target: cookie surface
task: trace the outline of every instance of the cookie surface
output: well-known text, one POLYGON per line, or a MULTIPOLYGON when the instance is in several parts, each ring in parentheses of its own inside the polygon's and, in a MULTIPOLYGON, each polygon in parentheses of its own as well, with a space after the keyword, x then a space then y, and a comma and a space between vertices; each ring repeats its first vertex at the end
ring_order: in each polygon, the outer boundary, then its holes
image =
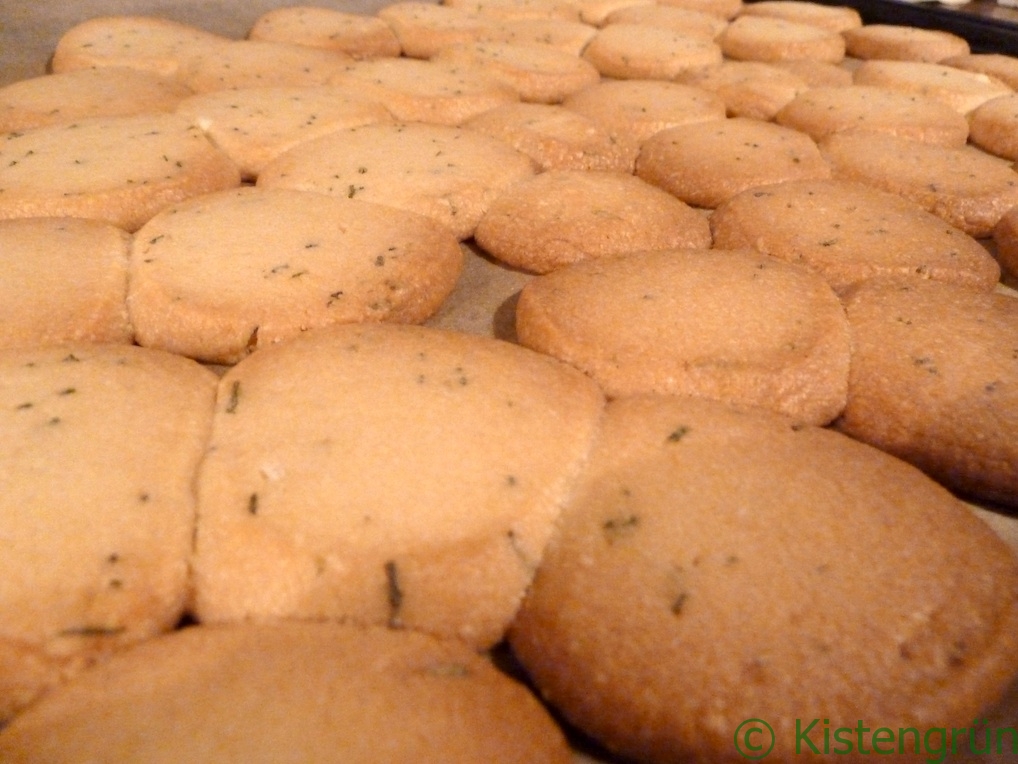
POLYGON ((702 215, 671 195, 627 173, 600 171, 557 171, 543 173, 527 181, 518 183, 493 202, 475 230, 475 240, 480 247, 502 262, 536 273, 545 273, 573 262, 641 250, 710 246, 709 225, 702 215))
POLYGON ((618 79, 649 79, 670 80, 683 71, 717 63, 722 60, 722 50, 716 42, 685 36, 672 30, 631 23, 617 23, 601 28, 583 51, 583 57, 594 65, 603 76, 618 79))
POLYGON ((739 405, 773 409, 803 422, 826 424, 844 408, 850 352, 848 327, 836 295, 822 278, 804 268, 749 251, 695 250, 664 250, 581 263, 535 279, 524 286, 516 310, 517 336, 523 345, 564 360, 589 374, 612 397, 654 393, 711 398, 739 405))
POLYGON ((969 126, 970 138, 973 144, 993 154, 1007 159, 1018 160, 1018 94, 1012 94, 993 99, 979 106, 969 114, 969 126))
POLYGON ((930 62, 869 60, 863 62, 853 71, 854 82, 907 93, 916 93, 934 98, 948 105, 962 114, 967 114, 988 100, 1013 93, 1013 89, 1001 81, 984 74, 964 71, 953 67, 930 62))
POLYGON ((743 14, 729 23, 718 39, 723 53, 729 59, 754 61, 813 60, 834 63, 840 63, 845 58, 845 42, 840 33, 820 27, 773 16, 743 14))
POLYGON ((168 208, 137 232, 132 253, 128 305, 138 343, 213 363, 233 364, 258 348, 288 340, 314 327, 359 321, 422 322, 434 312, 453 289, 462 267, 463 255, 454 236, 433 220, 394 208, 309 192, 249 187, 206 196, 168 208))
POLYGON ((943 30, 904 25, 870 23, 858 28, 846 30, 842 33, 846 43, 846 52, 852 57, 865 60, 874 59, 937 62, 953 56, 968 55, 971 51, 968 42, 963 37, 943 30))
POLYGON ((997 255, 1002 267, 1011 274, 1018 276, 1018 211, 1012 209, 1003 215, 993 232, 993 238, 996 248, 997 255))
POLYGON ((490 39, 496 35, 497 21, 451 5, 405 0, 383 6, 376 15, 388 24, 399 41, 403 55, 418 59, 429 59, 442 48, 450 45, 490 39))
POLYGON ((401 55, 400 43, 389 25, 379 17, 365 14, 344 12, 330 8, 307 6, 285 6, 267 11, 256 19, 248 33, 248 39, 303 45, 337 51, 358 59, 401 55))
POLYGON ((773 119, 777 112, 800 93, 808 89, 808 83, 798 75, 765 62, 726 60, 719 64, 683 73, 676 81, 715 93, 723 102, 728 116, 749 118, 767 121, 773 119))
POLYGON ((862 18, 854 7, 830 5, 798 0, 759 0, 743 7, 740 15, 755 15, 766 16, 814 26, 838 33, 862 26, 862 18))
POLYGON ((1014 89, 1018 89, 1018 57, 1001 54, 987 53, 973 53, 949 57, 941 61, 942 64, 973 72, 977 72, 991 76, 1004 82, 1014 89))

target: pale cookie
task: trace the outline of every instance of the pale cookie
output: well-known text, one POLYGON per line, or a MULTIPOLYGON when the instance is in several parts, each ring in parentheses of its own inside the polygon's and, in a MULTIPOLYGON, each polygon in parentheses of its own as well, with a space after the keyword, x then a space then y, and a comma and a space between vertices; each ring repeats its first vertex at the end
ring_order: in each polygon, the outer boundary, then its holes
POLYGON ((393 56, 399 56, 401 52, 400 43, 389 25, 377 16, 345 12, 329 8, 309 6, 286 6, 269 10, 256 19, 248 33, 248 39, 304 45, 341 52, 357 59, 393 56))
POLYGON ((557 171, 543 173, 530 180, 518 183, 493 202, 475 231, 475 242, 489 254, 500 261, 536 273, 545 273, 575 262, 644 250, 710 246, 709 226, 705 217, 668 193, 626 173, 582 171, 557 171))
POLYGON ((200 761, 206 764, 304 762, 376 764, 380 761, 427 761, 457 764, 528 762, 535 764, 569 764, 573 759, 561 730, 531 692, 464 645, 408 631, 365 629, 326 623, 290 623, 271 626, 195 626, 149 642, 113 658, 50 695, 0 734, 0 758, 25 764, 67 764, 71 761, 200 761))
POLYGON ((469 238, 490 204, 511 186, 534 175, 537 170, 531 159, 504 142, 472 130, 423 124, 377 124, 336 132, 301 144, 270 163, 259 176, 258 185, 265 188, 292 188, 388 205, 424 215, 444 225, 460 240, 469 238))
POLYGON ((995 155, 1012 160, 1018 160, 1018 94, 1011 94, 988 101, 969 113, 969 137, 973 144, 995 155))
POLYGON ((290 339, 310 329, 337 323, 368 321, 420 323, 433 314, 452 290, 462 268, 463 255, 454 236, 433 220, 394 208, 325 195, 282 189, 244 188, 201 197, 171 207, 151 220, 134 236, 128 304, 138 343, 212 363, 233 364, 258 348, 290 339))
POLYGON ((951 285, 923 281, 906 286, 871 281, 850 293, 844 303, 852 330, 853 352, 847 407, 836 425, 844 432, 914 464, 953 490, 984 500, 1018 506, 1018 309, 1018 298, 991 292, 976 292, 951 285))
POLYGON ((967 114, 983 103, 994 98, 1013 93, 1013 89, 1001 81, 988 75, 975 72, 970 72, 931 62, 870 60, 862 62, 853 73, 854 83, 927 96, 943 102, 963 114, 967 114))
POLYGON ((605 25, 609 16, 618 10, 632 6, 653 4, 653 0, 573 0, 579 9, 581 21, 600 28, 605 25))
POLYGON ((970 54, 969 44, 963 37, 947 31, 902 25, 882 24, 866 24, 861 27, 843 31, 847 54, 853 58, 937 62, 950 57, 970 54))
POLYGON ((842 87, 852 84, 852 70, 846 66, 824 62, 803 60, 799 61, 791 60, 785 61, 771 62, 772 66, 785 70, 805 80, 810 87, 842 87))
POLYGON ((610 404, 587 470, 565 510, 556 536, 510 633, 510 645, 545 699, 565 718, 627 760, 735 762, 774 743, 768 760, 792 762, 809 751, 838 750, 840 760, 866 763, 878 747, 890 752, 885 732, 915 728, 901 740, 940 746, 940 729, 966 728, 1005 691, 1018 669, 1018 565, 1010 548, 964 504, 912 466, 828 429, 794 426, 778 415, 740 413, 712 402, 661 396, 620 399, 610 404), (856 742, 857 729, 863 753, 848 756, 838 739, 856 742))
POLYGON ((777 123, 805 132, 818 141, 830 135, 845 131, 860 131, 885 133, 916 141, 937 145, 957 148, 966 144, 969 131, 968 121, 952 107, 929 96, 899 92, 869 85, 853 84, 848 86, 816 87, 799 94, 773 116, 777 123))
POLYGON ((381 7, 376 16, 389 25, 399 42, 404 55, 412 58, 428 59, 444 47, 454 44, 488 40, 497 32, 497 22, 490 18, 486 18, 452 6, 415 0, 406 0, 381 7))
POLYGON ((596 121, 608 129, 617 142, 632 145, 635 149, 652 135, 662 130, 685 124, 725 119, 725 105, 719 97, 698 87, 659 80, 638 80, 605 80, 567 98, 562 104, 567 108, 596 121))
POLYGON ((0 348, 33 347, 72 342, 130 343, 133 337, 125 306, 128 255, 131 238, 125 231, 105 223, 71 218, 27 218, 0 221, 0 268, 6 276, 0 282, 0 348))
POLYGON ((487 648, 500 641, 533 575, 563 503, 586 457, 604 402, 596 385, 577 371, 549 357, 503 341, 421 327, 368 324, 325 328, 251 355, 222 377, 211 446, 198 479, 199 522, 194 563, 195 613, 202 622, 264 621, 282 618, 325 619, 417 629, 487 648))
POLYGON ((47 125, 64 123, 92 117, 131 116, 152 113, 171 113, 180 101, 192 93, 186 87, 151 72, 123 67, 98 67, 42 76, 16 82, 0 89, 0 132, 14 132, 47 125))
POLYGON ((683 71, 711 65, 722 61, 722 51, 717 43, 685 36, 671 30, 630 23, 610 24, 599 30, 584 50, 583 57, 594 65, 603 76, 618 79, 647 79, 670 80, 683 71))
POLYGON ((723 101, 728 115, 768 121, 786 104, 809 87, 808 83, 798 75, 780 68, 770 63, 747 61, 725 60, 720 64, 679 74, 676 81, 714 93, 723 101))
POLYGON ((0 218, 63 216, 101 219, 132 232, 166 205, 202 193, 240 185, 240 171, 225 153, 215 148, 199 130, 177 115, 146 115, 135 117, 96 118, 66 124, 42 127, 22 133, 8 133, 0 138, 0 218))
POLYGON ((578 56, 597 32, 596 28, 578 21, 554 18, 550 19, 525 19, 499 21, 496 31, 489 37, 493 41, 500 41, 520 45, 545 45, 578 56))
POLYGON ((714 15, 726 20, 734 19, 739 14, 745 6, 742 0, 658 0, 659 4, 707 13, 714 15))
POLYGON ((637 149, 633 144, 619 140, 608 129, 593 119, 559 105, 519 103, 494 108, 467 121, 463 126, 504 141, 520 152, 531 158, 540 170, 607 170, 631 172, 634 167, 637 149))
POLYGON ((941 61, 942 64, 969 71, 985 74, 1004 82, 1012 88, 1018 90, 1018 57, 1001 54, 985 53, 975 53, 965 55, 953 56, 941 61))
POLYGON ((605 20, 605 25, 620 23, 640 24, 673 31, 688 37, 710 41, 715 41, 727 25, 727 21, 713 14, 654 3, 634 5, 618 9, 609 14, 605 20))
POLYGON ((382 103, 399 121, 416 122, 455 126, 476 115, 500 105, 520 101, 519 93, 499 80, 480 72, 440 63, 409 58, 393 58, 355 62, 348 65, 342 73, 332 78, 331 83, 350 94, 382 103))
POLYGON ((726 58, 751 61, 815 60, 830 63, 839 63, 845 58, 845 42, 840 33, 807 24, 799 23, 772 16, 741 15, 729 23, 717 40, 726 58))
POLYGON ((719 122, 708 122, 671 128, 656 134, 643 144, 637 160, 636 172, 638 176, 692 205, 712 209, 740 191, 757 186, 791 180, 822 179, 830 176, 830 170, 815 144, 807 135, 783 126, 748 118, 732 118, 719 122))
POLYGON ((573 54, 546 46, 524 45, 500 42, 479 42, 453 45, 439 50, 431 60, 441 64, 481 72, 515 90, 523 102, 550 104, 559 103, 569 95, 600 81, 600 74, 593 64, 573 54))
POLYGON ((579 5, 571 0, 443 0, 442 4, 476 15, 501 21, 561 20, 579 22, 579 5))
POLYGON ((173 628, 185 609, 195 516, 194 481, 212 421, 216 376, 190 360, 128 345, 71 344, 46 348, 0 351, 0 463, 0 513, 4 517, 3 554, 0 558, 0 666, 0 719, 4 720, 42 691, 104 655, 173 628))
POLYGON ((975 237, 988 237, 1002 214, 1018 204, 1018 174, 1009 163, 973 148, 952 148, 919 143, 892 135, 856 133, 841 133, 830 136, 820 144, 824 157, 831 166, 833 177, 860 182, 895 193, 912 200, 952 225, 975 237))
POLYGON ((516 332, 521 344, 574 365, 595 380, 610 398, 651 393, 710 398, 735 405, 768 408, 802 422, 821 425, 833 420, 845 406, 850 350, 848 326, 839 300, 828 284, 818 275, 798 265, 785 263, 755 252, 687 249, 645 252, 577 264, 534 279, 523 287, 516 310, 516 332))
POLYGON ((797 0, 760 0, 745 4, 741 11, 741 15, 754 15, 771 17, 814 26, 838 33, 860 27, 863 23, 859 11, 852 7, 797 0))
POLYGON ((394 121, 390 112, 380 103, 351 95, 335 85, 312 87, 264 87, 222 90, 194 95, 182 101, 175 110, 201 129, 217 147, 230 156, 246 180, 254 180, 268 162, 302 142, 339 130, 369 124, 394 121))
POLYGON ((228 43, 229 39, 192 26, 157 17, 124 15, 94 17, 71 27, 58 40, 50 64, 51 70, 56 73, 80 69, 110 66, 124 66, 153 72, 168 77, 175 75, 184 63, 197 54, 213 52, 228 43))
POLYGON ((994 229, 993 236, 997 257, 1003 269, 1012 275, 1018 276, 1018 209, 1013 208, 1004 214, 994 229))
POLYGON ((235 40, 221 46, 210 52, 193 56, 183 65, 177 75, 178 79, 194 92, 201 93, 227 89, 280 86, 303 87, 325 85, 334 76, 342 72, 351 57, 339 52, 295 44, 252 40, 235 40))
POLYGON ((989 292, 1001 276, 999 268, 982 244, 910 201, 892 193, 846 181, 826 180, 822 181, 795 181, 754 189, 738 194, 715 210, 710 219, 714 245, 723 248, 753 248, 784 261, 799 263, 818 271, 839 293, 866 279, 877 277, 910 283, 918 279, 934 279, 989 292))

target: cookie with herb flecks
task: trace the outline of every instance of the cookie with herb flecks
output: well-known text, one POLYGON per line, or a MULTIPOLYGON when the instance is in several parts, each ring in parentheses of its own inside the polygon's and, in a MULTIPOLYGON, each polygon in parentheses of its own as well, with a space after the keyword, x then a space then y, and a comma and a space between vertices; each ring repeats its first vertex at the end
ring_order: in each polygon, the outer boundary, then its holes
POLYGON ((401 55, 401 47, 398 39, 388 24, 377 16, 358 13, 350 13, 330 8, 309 6, 286 6, 271 9, 257 18, 248 33, 248 39, 296 44, 337 51, 358 59, 401 55))
POLYGON ((853 73, 853 82, 899 92, 919 94, 941 101, 962 114, 968 114, 980 105, 992 99, 1014 93, 1013 89, 1002 81, 983 73, 971 72, 934 62, 869 60, 861 62, 853 73))
POLYGON ((995 245, 997 256, 1002 268, 1014 276, 1018 276, 1018 206, 1004 214, 993 231, 993 241, 995 245))
POLYGON ((216 376, 188 359, 129 345, 77 344, 0 351, 0 515, 4 516, 3 553, 0 557, 0 668, 0 719, 4 719, 43 692, 98 658, 175 627, 185 607, 195 512, 193 485, 212 422, 216 376))
POLYGON ((616 23, 601 28, 583 51, 583 57, 595 66, 603 76, 618 79, 641 79, 670 80, 684 71, 718 63, 723 59, 720 46, 714 41, 685 36, 672 30, 634 23, 616 23))
POLYGON ((773 16, 744 14, 734 19, 719 36, 718 41, 726 58, 735 60, 756 61, 812 60, 838 64, 845 58, 845 43, 840 33, 820 27, 773 16))
POLYGON ((984 103, 968 114, 970 129, 970 139, 973 144, 997 156, 1012 160, 1018 160, 1018 93, 1012 93, 984 103))
POLYGON ((497 25, 496 20, 450 5, 410 0, 405 0, 383 6, 376 15, 389 26, 399 41, 404 56, 417 59, 428 59, 440 49, 449 45, 490 39, 496 33, 497 25))
POLYGON ((871 59, 937 62, 950 57, 965 55, 971 53, 968 41, 959 35, 943 30, 904 25, 870 23, 844 32, 847 54, 855 58, 867 60, 871 59))
POLYGON ((800 93, 810 88, 807 82, 797 74, 780 68, 772 63, 752 61, 725 60, 720 64, 683 73, 676 78, 678 82, 716 94, 722 101, 728 116, 750 118, 767 121, 772 120, 777 112, 800 93))
POLYGON ((500 641, 538 564, 563 502, 586 456, 603 403, 599 388, 581 373, 556 360, 512 344, 475 335, 409 326, 362 324, 316 329, 288 342, 256 352, 232 368, 221 380, 211 448, 198 479, 199 522, 194 563, 195 611, 200 621, 215 622, 288 618, 327 619, 413 628, 487 648, 500 641))
POLYGON ((904 285, 876 281, 856 288, 846 297, 845 306, 854 339, 848 403, 837 424, 840 430, 915 464, 952 489, 982 499, 1018 506, 1018 298, 993 292, 975 292, 952 285, 925 281, 904 285))
MULTIPOLYGON (((797 744, 824 747, 824 732, 875 718, 891 729, 965 728, 1005 691, 1018 669, 1018 563, 1011 548, 965 505, 913 466, 829 429, 795 426, 780 416, 736 411, 707 400, 644 396, 610 402, 591 459, 567 505, 555 537, 508 637, 510 645, 543 697, 569 721, 626 759, 650 762, 742 760, 737 741, 774 746, 772 758, 794 762, 797 744)), ((862 764, 880 742, 875 723, 861 732, 867 752, 843 758, 862 764)))

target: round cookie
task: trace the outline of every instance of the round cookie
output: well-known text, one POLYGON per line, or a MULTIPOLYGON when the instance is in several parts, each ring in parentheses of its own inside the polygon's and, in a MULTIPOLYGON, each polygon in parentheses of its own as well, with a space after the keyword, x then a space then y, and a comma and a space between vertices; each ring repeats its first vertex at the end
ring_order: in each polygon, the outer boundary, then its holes
POLYGON ((257 185, 266 188, 292 188, 388 205, 425 215, 443 224, 460 240, 469 238, 490 204, 510 186, 535 174, 536 170, 531 159, 500 140, 466 129, 425 124, 376 124, 337 132, 303 143, 269 163, 258 177, 257 185))
POLYGON ((1012 275, 1018 277, 1018 209, 1013 208, 1003 215, 993 231, 993 239, 998 259, 1003 269, 1012 275))
POLYGON ((197 761, 213 764, 301 761, 361 763, 427 761, 468 764, 481 761, 502 763, 569 764, 572 758, 562 732, 530 692, 466 646, 407 631, 368 629, 321 623, 293 623, 274 626, 190 627, 127 651, 56 691, 0 733, 0 757, 25 764, 89 760, 150 762, 197 761))
POLYGON ((570 0, 443 0, 443 4, 476 15, 501 21, 560 20, 579 22, 579 4, 570 0))
POLYGON ((860 27, 863 23, 859 11, 849 6, 840 6, 800 0, 759 0, 747 4, 742 8, 740 15, 754 15, 771 17, 814 26, 837 33, 860 27))
POLYGON ((195 509, 194 482, 212 422, 216 376, 189 360, 132 345, 72 344, 0 351, 0 487, 0 513, 4 518, 3 553, 0 557, 0 667, 0 720, 5 720, 43 691, 97 659, 174 627, 183 613, 187 594, 195 509))
POLYGON ((846 66, 819 61, 797 60, 771 62, 772 66, 789 72, 801 78, 811 87, 842 87, 852 84, 852 71, 846 66))
POLYGON ((659 4, 707 13, 726 20, 734 19, 745 6, 742 0, 659 0, 659 4))
POLYGON ((47 75, 15 82, 0 89, 0 132, 16 132, 42 126, 69 122, 94 117, 132 116, 149 113, 171 113, 180 101, 190 94, 190 90, 171 80, 147 71, 122 67, 100 67, 47 75))
POLYGON ((510 633, 511 647, 546 700, 570 721, 620 755, 643 762, 736 761, 775 742, 770 758, 793 762, 812 745, 822 752, 825 734, 847 727, 853 743, 858 726, 866 751, 837 757, 860 764, 871 759, 880 728, 930 730, 966 726, 1002 694, 1018 670, 1018 567, 1012 550, 964 505, 914 467, 826 428, 790 426, 787 419, 763 413, 740 413, 712 402, 661 396, 625 398, 609 404, 590 463, 564 512, 557 534, 510 633), (749 719, 771 724, 772 736, 761 726, 741 726, 749 719))
POLYGON ((840 430, 914 464, 953 490, 984 500, 1018 506, 1018 352, 1015 341, 1018 324, 1018 298, 992 292, 976 292, 946 284, 923 281, 904 286, 875 280, 852 291, 845 300, 845 309, 852 329, 853 353, 847 406, 837 425, 840 430))
POLYGON ((970 140, 975 145, 995 155, 1012 160, 1018 160, 1018 94, 1010 94, 985 102, 968 114, 970 140))
POLYGON ((743 117, 767 121, 772 120, 777 112, 797 95, 810 88, 807 82, 796 74, 779 68, 771 63, 747 61, 726 60, 719 64, 683 73, 677 77, 677 81, 715 93, 724 103, 727 115, 733 117, 743 117))
POLYGON ((779 261, 754 251, 688 250, 645 252, 581 263, 536 278, 523 287, 516 310, 516 332, 521 344, 568 362, 591 376, 611 398, 651 393, 711 398, 739 406, 754 406, 775 410, 804 423, 827 424, 839 414, 845 404, 850 350, 848 328, 838 297, 820 276, 800 266, 779 261))
POLYGON ((961 36, 942 30, 890 24, 865 24, 861 27, 846 30, 842 33, 845 40, 847 54, 854 58, 866 60, 871 59, 936 62, 952 57, 971 53, 969 43, 961 36))
POLYGON ((249 356, 222 377, 210 450, 196 484, 199 507, 194 573, 196 617, 203 622, 267 621, 281 618, 324 619, 412 628, 487 648, 500 641, 532 577, 564 500, 587 454, 604 402, 595 384, 563 363, 513 344, 463 333, 409 326, 362 324, 323 328, 249 356))
POLYGON ((240 171, 225 153, 215 148, 196 127, 191 126, 185 118, 174 115, 144 115, 135 117, 107 117, 38 128, 22 133, 8 133, 0 138, 0 219, 43 216, 99 218, 132 232, 167 204, 207 192, 240 185, 240 171))
POLYGON ((490 39, 518 45, 545 45, 580 57, 583 50, 596 33, 596 28, 579 21, 555 18, 523 18, 498 22, 496 31, 492 34, 490 39))
POLYGON ((891 135, 872 133, 840 133, 827 137, 820 145, 824 157, 832 169, 833 177, 860 182, 895 193, 914 201, 956 227, 975 237, 988 237, 1004 212, 1018 204, 1018 175, 1009 163, 973 148, 952 148, 921 143, 891 135))
POLYGON ((607 25, 607 20, 610 15, 620 9, 636 5, 647 5, 650 0, 575 0, 579 9, 581 21, 599 28, 607 25))
POLYGON ((368 321, 419 323, 432 315, 452 290, 462 268, 463 256, 457 241, 445 228, 430 219, 390 207, 316 193, 247 187, 193 199, 163 211, 137 232, 132 253, 128 305, 137 343, 213 363, 233 364, 260 347, 291 339, 310 329, 337 323, 368 321))
POLYGON ((966 71, 931 62, 870 60, 862 62, 855 70, 853 76, 855 83, 928 96, 942 101, 964 115, 988 100, 1013 93, 1013 89, 1001 81, 984 74, 966 71))
POLYGON ((499 261, 536 273, 546 273, 574 262, 650 249, 701 248, 710 246, 709 224, 704 216, 673 196, 627 173, 586 171, 549 171, 515 185, 494 201, 478 225, 474 237, 479 246, 499 261))
POLYGON ((0 268, 6 276, 0 282, 0 348, 34 347, 73 342, 131 343, 134 335, 126 313, 127 270, 130 236, 123 230, 102 222, 67 218, 26 218, 0 221, 0 268))
POLYGON ((790 180, 820 179, 829 177, 830 170, 813 141, 803 133, 771 123, 745 118, 731 118, 723 121, 680 126, 659 132, 644 143, 637 160, 636 172, 638 176, 694 206, 713 209, 730 197, 748 188, 790 180))
POLYGON ((878 277, 909 283, 919 279, 933 279, 989 292, 999 280, 1000 269, 983 245, 902 196, 860 184, 837 180, 795 181, 758 188, 738 194, 716 209, 710 219, 714 245, 725 249, 753 248, 779 259, 808 266, 821 274, 839 294, 863 280, 878 277))
POLYGON ((727 25, 727 21, 713 14, 655 3, 625 6, 610 13, 605 20, 605 25, 620 23, 637 24, 672 30, 684 36, 707 41, 715 41, 727 25))
POLYGON ((648 79, 671 80, 683 71, 719 63, 722 59, 722 51, 717 43, 685 36, 671 30, 630 23, 617 23, 601 28, 583 51, 583 57, 595 66, 603 76, 618 79, 648 79))
POLYGON ((927 95, 903 93, 869 85, 853 84, 848 86, 826 87, 815 87, 800 93, 780 109, 773 117, 777 123, 807 133, 817 142, 834 133, 846 131, 865 131, 887 133, 930 144, 952 147, 961 147, 967 142, 969 126, 965 117, 949 106, 927 95))
POLYGON ((388 58, 355 62, 347 66, 343 72, 330 80, 331 84, 341 88, 349 94, 381 103, 400 121, 456 126, 473 116, 500 105, 520 101, 519 92, 489 75, 437 62, 405 58, 388 58))
POLYGON ((845 43, 840 33, 804 23, 799 23, 772 16, 756 15, 741 15, 729 23, 718 39, 724 56, 730 59, 767 62, 789 60, 813 60, 831 63, 839 63, 845 58, 845 43))
POLYGON ((219 149, 227 153, 239 168, 244 179, 253 181, 268 162, 300 143, 338 130, 394 120, 388 110, 379 103, 348 94, 337 86, 302 87, 256 87, 215 91, 191 96, 180 102, 176 111, 201 129, 219 149))
POLYGON ((416 0, 405 0, 386 5, 378 10, 377 17, 389 25, 399 42, 404 56, 419 59, 429 59, 442 48, 454 44, 488 40, 496 34, 497 26, 496 21, 450 5, 425 2, 416 0))
POLYGON ((985 53, 973 53, 965 55, 953 56, 943 60, 940 63, 967 71, 981 73, 997 79, 1018 90, 1018 57, 1003 54, 985 53))
POLYGON ((358 59, 401 55, 401 46, 390 26, 379 17, 360 13, 349 13, 330 8, 307 6, 286 6, 269 10, 256 19, 248 33, 248 39, 255 40, 296 44, 337 51, 358 59))

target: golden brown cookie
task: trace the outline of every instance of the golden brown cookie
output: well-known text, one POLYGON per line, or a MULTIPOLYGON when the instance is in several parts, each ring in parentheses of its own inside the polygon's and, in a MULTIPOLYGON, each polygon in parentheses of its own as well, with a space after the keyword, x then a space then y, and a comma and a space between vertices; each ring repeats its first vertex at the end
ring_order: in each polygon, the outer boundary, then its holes
POLYGON ((520 45, 544 45, 579 56, 596 33, 596 28, 580 21, 556 18, 522 18, 500 21, 490 37, 491 41, 500 41, 520 45))
POLYGON ((454 44, 488 40, 496 33, 497 21, 451 5, 412 0, 404 0, 383 6, 377 13, 378 17, 389 25, 399 42, 404 55, 412 58, 428 59, 444 47, 454 44))
POLYGON ((862 19, 859 11, 850 6, 827 4, 802 0, 759 0, 747 4, 741 9, 740 15, 755 15, 771 17, 814 26, 838 33, 862 26, 862 19))
POLYGON ((1018 94, 1010 94, 987 101, 968 114, 970 139, 973 144, 995 155, 1012 160, 1018 160, 1018 94))
POLYGON ((853 76, 855 83, 932 97, 950 106, 965 115, 988 100, 1013 93, 1013 89, 1001 81, 988 75, 963 70, 933 62, 871 60, 862 62, 855 70, 853 76))
POLYGON ((789 72, 805 80, 810 87, 842 87, 852 84, 852 70, 846 66, 819 61, 799 60, 771 62, 771 65, 789 72))
POLYGON ((726 20, 730 20, 738 15, 745 6, 742 0, 659 0, 659 4, 712 14, 726 20))
POLYGON ((1001 219, 995 227, 993 233, 993 239, 998 259, 1003 269, 1013 275, 1018 277, 1018 209, 1013 208, 1003 215, 1001 219))
POLYGON ((904 25, 871 23, 843 32, 847 54, 858 59, 876 59, 910 61, 938 62, 950 57, 970 54, 969 44, 965 38, 948 31, 904 25))
POLYGON ((845 43, 840 33, 820 27, 772 16, 746 14, 738 17, 729 24, 717 39, 726 58, 738 60, 756 61, 811 60, 833 63, 840 63, 845 58, 845 43))
POLYGON ((442 4, 476 15, 501 21, 560 20, 579 22, 579 4, 570 0, 443 0, 442 4))
POLYGON ((631 23, 616 23, 601 28, 583 51, 583 57, 594 65, 603 76, 618 79, 650 79, 671 80, 683 71, 711 65, 722 61, 722 52, 718 43, 682 35, 672 30, 631 23))
POLYGON ((580 263, 534 279, 523 288, 516 310, 516 331, 521 344, 568 362, 591 376, 610 397, 655 393, 709 398, 740 406, 755 406, 778 411, 803 423, 826 424, 838 415, 845 404, 850 350, 848 327, 838 298, 822 277, 796 264, 785 263, 753 251, 688 249, 644 252, 580 263))
POLYGON ((795 73, 784 70, 771 63, 750 61, 725 60, 719 64, 682 73, 675 80, 714 93, 723 101, 728 116, 750 118, 767 121, 773 119, 776 113, 796 96, 809 88, 808 83, 795 73))
POLYGON ((285 6, 268 10, 256 19, 248 33, 248 39, 295 44, 337 51, 358 59, 401 55, 401 46, 390 26, 378 16, 346 12, 330 8, 307 6, 285 6))
POLYGON ((574 262, 644 250, 710 246, 709 226, 705 217, 668 193, 627 173, 600 171, 550 171, 516 184, 495 200, 477 226, 474 238, 477 244, 489 254, 500 261, 531 272, 545 273, 574 262))
POLYGON ((714 14, 655 3, 631 5, 614 10, 605 18, 605 24, 625 23, 637 24, 675 31, 683 36, 710 41, 715 41, 727 25, 727 21, 714 14))
POLYGON ((981 73, 1001 80, 1014 89, 1018 89, 1018 57, 995 53, 970 53, 972 54, 953 56, 943 60, 939 63, 968 71, 981 73))

